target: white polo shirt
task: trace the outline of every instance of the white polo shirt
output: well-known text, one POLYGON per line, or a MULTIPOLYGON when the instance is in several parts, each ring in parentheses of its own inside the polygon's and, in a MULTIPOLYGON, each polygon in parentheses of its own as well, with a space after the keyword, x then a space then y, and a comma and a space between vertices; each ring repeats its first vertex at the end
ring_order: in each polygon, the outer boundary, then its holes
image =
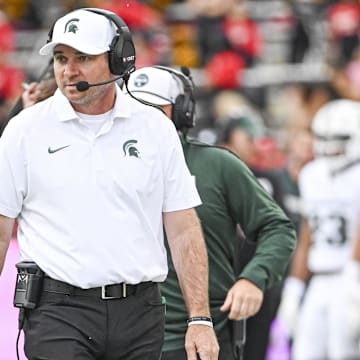
POLYGON ((135 283, 143 281, 164 281, 167 274, 166 252, 163 241, 162 213, 195 207, 201 203, 199 196, 185 162, 180 142, 173 123, 157 109, 144 105, 125 95, 117 87, 117 97, 110 121, 105 122, 100 131, 96 134, 80 122, 72 107, 59 90, 50 98, 24 110, 9 123, 0 140, 0 214, 13 218, 18 217, 19 225, 18 237, 22 259, 35 261, 49 276, 83 288, 87 288, 120 282, 135 283))

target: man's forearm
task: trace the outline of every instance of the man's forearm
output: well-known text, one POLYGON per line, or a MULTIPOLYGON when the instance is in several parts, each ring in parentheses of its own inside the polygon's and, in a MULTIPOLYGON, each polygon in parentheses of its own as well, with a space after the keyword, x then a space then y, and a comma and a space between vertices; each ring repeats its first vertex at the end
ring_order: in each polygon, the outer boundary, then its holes
POLYGON ((196 316, 210 316, 208 292, 208 262, 207 251, 200 224, 198 218, 187 214, 181 232, 176 234, 176 236, 168 236, 169 244, 173 261, 185 302, 189 313, 189 317, 196 316))
POLYGON ((294 228, 289 220, 280 218, 277 220, 269 223, 257 234, 256 241, 256 250, 254 255, 240 273, 239 278, 246 278, 263 290, 271 287, 282 279, 286 272, 287 267, 291 259, 296 243, 296 237, 294 228))
POLYGON ((8 249, 14 223, 14 220, 0 215, 0 274, 1 274, 5 261, 6 254, 8 249))
POLYGON ((311 229, 308 220, 303 220, 300 233, 298 242, 298 246, 295 252, 292 262, 290 271, 290 275, 294 276, 305 282, 310 278, 310 272, 308 268, 308 256, 311 244, 311 229))
POLYGON ((206 248, 203 240, 202 239, 202 232, 194 228, 183 240, 183 246, 179 250, 178 260, 174 263, 178 275, 179 283, 183 293, 184 299, 188 309, 189 316, 209 316, 210 314, 208 303, 208 261, 206 248))

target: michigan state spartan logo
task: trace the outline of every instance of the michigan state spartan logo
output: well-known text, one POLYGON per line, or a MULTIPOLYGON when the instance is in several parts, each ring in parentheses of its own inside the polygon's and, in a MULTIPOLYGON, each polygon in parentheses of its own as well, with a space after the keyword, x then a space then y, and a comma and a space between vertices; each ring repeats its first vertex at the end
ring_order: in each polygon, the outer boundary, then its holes
POLYGON ((134 145, 139 141, 135 140, 127 140, 123 145, 124 156, 134 156, 138 158, 140 157, 140 154, 138 150, 134 145))
POLYGON ((68 21, 65 26, 64 33, 69 32, 71 32, 75 34, 78 30, 77 23, 79 20, 80 19, 74 18, 68 21))

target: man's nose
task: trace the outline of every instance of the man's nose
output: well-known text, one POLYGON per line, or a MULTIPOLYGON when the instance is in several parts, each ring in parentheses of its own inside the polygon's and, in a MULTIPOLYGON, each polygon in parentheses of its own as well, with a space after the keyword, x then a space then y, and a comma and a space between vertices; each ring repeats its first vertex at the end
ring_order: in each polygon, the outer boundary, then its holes
POLYGON ((68 76, 70 77, 78 74, 79 70, 77 64, 73 61, 69 60, 64 67, 64 75, 68 76))

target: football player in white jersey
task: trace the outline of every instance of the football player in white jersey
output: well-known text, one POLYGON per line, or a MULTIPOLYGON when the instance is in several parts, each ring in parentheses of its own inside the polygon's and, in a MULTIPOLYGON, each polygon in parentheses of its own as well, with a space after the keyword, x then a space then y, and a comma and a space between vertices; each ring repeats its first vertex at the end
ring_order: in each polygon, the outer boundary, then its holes
POLYGON ((360 322, 360 278, 356 280, 359 275, 360 245, 354 246, 360 235, 360 103, 349 100, 339 99, 327 103, 318 111, 313 120, 312 127, 315 136, 314 145, 315 159, 304 167, 300 174, 299 184, 303 207, 304 222, 288 279, 286 280, 277 316, 287 327, 293 339, 292 354, 293 360, 320 360, 324 359, 349 360, 360 359, 358 343, 360 322), (348 312, 358 306, 354 314, 348 312))

